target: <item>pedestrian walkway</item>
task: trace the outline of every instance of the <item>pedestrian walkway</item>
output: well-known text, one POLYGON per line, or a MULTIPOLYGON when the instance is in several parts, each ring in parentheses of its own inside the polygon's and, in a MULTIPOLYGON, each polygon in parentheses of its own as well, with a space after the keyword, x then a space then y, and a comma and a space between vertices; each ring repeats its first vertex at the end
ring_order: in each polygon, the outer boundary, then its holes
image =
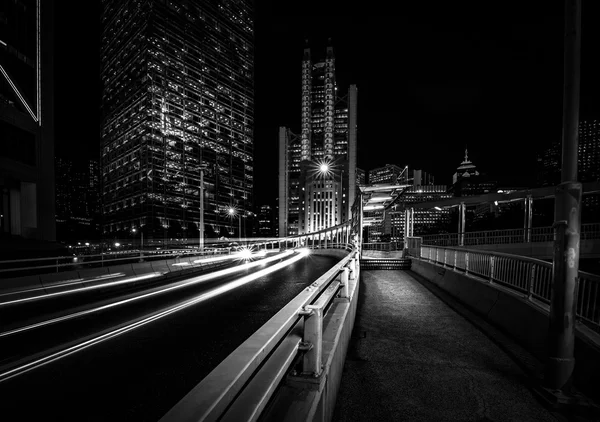
POLYGON ((527 375, 499 346, 467 320, 443 302, 407 271, 362 271, 360 293, 356 320, 345 363, 333 418, 334 422, 351 421, 565 421, 542 405, 527 386, 527 375))

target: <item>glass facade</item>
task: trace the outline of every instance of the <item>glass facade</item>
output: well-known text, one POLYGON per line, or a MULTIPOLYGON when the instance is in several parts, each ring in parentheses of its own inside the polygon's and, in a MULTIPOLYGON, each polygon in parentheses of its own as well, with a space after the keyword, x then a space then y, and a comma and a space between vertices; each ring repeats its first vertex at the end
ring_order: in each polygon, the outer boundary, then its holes
POLYGON ((247 214, 253 208, 254 56, 253 7, 251 1, 225 1, 105 0, 103 4, 101 52, 103 93, 102 102, 103 120, 101 138, 102 207, 104 233, 119 234, 140 226, 150 237, 197 237, 199 233, 201 171, 204 179, 204 213, 205 235, 209 237, 239 235, 238 226, 244 233, 247 214))
POLYGON ((298 136, 285 128, 280 129, 279 145, 280 149, 279 230, 280 235, 292 235, 319 230, 323 228, 340 224, 348 219, 357 181, 356 156, 356 118, 357 90, 355 85, 351 85, 346 95, 339 95, 335 74, 335 58, 332 46, 327 46, 325 58, 314 61, 309 48, 305 48, 302 63, 301 106, 301 131, 298 136), (323 172, 319 170, 322 165, 326 165, 327 171, 323 172))
POLYGON ((9 239, 13 237, 52 241, 56 238, 55 224, 54 153, 54 9, 53 2, 43 2, 39 0, 12 0, 0 2, 0 139, 2 143, 0 154, 0 239, 9 239))

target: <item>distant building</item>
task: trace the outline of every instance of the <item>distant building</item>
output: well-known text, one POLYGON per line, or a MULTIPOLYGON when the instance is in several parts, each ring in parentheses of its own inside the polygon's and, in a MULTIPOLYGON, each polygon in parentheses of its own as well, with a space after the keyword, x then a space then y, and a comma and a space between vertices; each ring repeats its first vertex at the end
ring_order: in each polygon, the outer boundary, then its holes
POLYGON ((55 161, 56 189, 56 227, 58 240, 73 240, 98 239, 100 235, 99 229, 100 203, 99 166, 96 160, 79 161, 56 157, 55 161))
POLYGON ((365 170, 358 168, 356 169, 357 173, 357 176, 356 181, 357 185, 365 185, 366 183, 366 174, 365 170))
MULTIPOLYGON (((600 120, 594 120, 590 121, 580 121, 578 131, 578 181, 583 182, 587 182, 600 181, 600 120)), ((559 184, 561 180, 562 150, 562 141, 556 141, 549 147, 540 152, 537 157, 537 186, 555 186, 559 184)))
POLYGON ((52 241, 56 239, 55 224, 54 151, 54 57, 53 2, 39 1, 1 1, 0 7, 0 141, 0 237, 10 238, 15 237, 52 241))
MULTIPOLYGON (((398 199, 386 213, 384 220, 384 226, 383 233, 389 235, 391 241, 402 241, 404 238, 405 216, 405 210, 410 208, 410 204, 433 201, 450 198, 454 195, 447 192, 447 185, 416 185, 411 187, 402 195, 398 199)), ((450 209, 414 209, 413 235, 417 236, 442 232, 444 231, 450 222, 450 209)))
POLYGON ((275 222, 274 215, 274 211, 270 205, 262 205, 258 214, 258 237, 275 237, 274 222, 275 222))
MULTIPOLYGON (((578 131, 578 181, 583 183, 600 181, 600 120, 580 121, 578 131)), ((537 185, 541 187, 546 186, 557 186, 561 181, 562 151, 562 141, 557 141, 537 155, 537 185)), ((598 194, 582 196, 582 222, 600 222, 600 198, 598 194)), ((553 210, 552 206, 548 206, 543 214, 547 214, 545 221, 552 220, 553 210)))
POLYGON ((465 148, 465 155, 464 159, 458 167, 452 178, 453 183, 449 190, 455 196, 476 196, 496 192, 497 188, 497 182, 488 179, 486 173, 480 173, 472 162, 468 159, 468 152, 465 148))
POLYGON ((368 184, 382 184, 387 183, 391 184, 396 183, 398 179, 405 169, 394 164, 386 164, 385 166, 376 168, 368 171, 368 184))
POLYGON ((301 132, 297 135, 287 128, 281 126, 279 133, 279 150, 278 235, 284 236, 316 231, 342 223, 350 218, 351 208, 356 195, 357 123, 357 87, 351 84, 347 92, 342 94, 339 90, 336 81, 334 48, 329 44, 324 58, 313 60, 310 49, 305 47, 302 63, 302 95, 301 132))

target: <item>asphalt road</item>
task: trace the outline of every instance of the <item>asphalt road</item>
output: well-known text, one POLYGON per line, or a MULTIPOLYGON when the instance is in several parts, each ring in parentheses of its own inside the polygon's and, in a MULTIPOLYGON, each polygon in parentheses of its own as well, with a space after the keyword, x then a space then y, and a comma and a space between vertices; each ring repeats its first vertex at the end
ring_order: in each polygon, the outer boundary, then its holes
POLYGON ((0 377, 0 419, 7 422, 30 420, 61 421, 157 421, 162 416, 229 354, 302 290, 335 264, 335 257, 309 256, 289 266, 218 295, 211 297, 81 350, 81 341, 96 338, 98 334, 112 332, 116 326, 125 326, 126 322, 141 321, 147 316, 201 297, 211 290, 256 272, 255 268, 197 286, 183 288, 167 294, 154 296, 43 328, 37 334, 35 330, 0 339, 0 359, 4 359, 4 369, 16 366, 19 358, 25 356, 29 362, 37 351, 46 351, 38 357, 48 356, 48 349, 63 350, 71 342, 80 348, 76 352, 12 377, 0 377))

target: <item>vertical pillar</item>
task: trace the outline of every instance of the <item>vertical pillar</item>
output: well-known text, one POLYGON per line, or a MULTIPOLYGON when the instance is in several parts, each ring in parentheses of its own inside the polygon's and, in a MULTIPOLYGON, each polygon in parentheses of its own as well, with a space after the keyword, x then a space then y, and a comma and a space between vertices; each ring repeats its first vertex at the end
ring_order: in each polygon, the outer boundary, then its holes
POLYGON ((525 199, 525 217, 524 224, 525 232, 524 241, 527 243, 531 242, 532 222, 532 204, 533 200, 531 195, 528 195, 525 199))
POLYGON ((414 212, 414 208, 411 208, 410 211, 411 218, 410 219, 410 237, 414 237, 414 217, 415 219, 414 212))
POLYGON ((457 246, 464 246, 465 221, 465 206, 464 202, 461 202, 459 206, 459 245, 457 246))
POLYGON ((543 381, 549 389, 567 391, 571 389, 573 371, 575 363, 574 352, 577 281, 579 262, 581 183, 577 182, 578 135, 579 113, 580 65, 581 18, 581 0, 565 0, 564 52, 563 128, 562 151, 561 184, 556 187, 555 204, 553 275, 553 285, 550 309, 550 316, 548 338, 548 357, 543 381))
POLYGON ((409 218, 409 210, 407 209, 405 209, 404 228, 404 242, 403 249, 407 249, 408 245, 408 232, 409 222, 408 224, 409 218))

